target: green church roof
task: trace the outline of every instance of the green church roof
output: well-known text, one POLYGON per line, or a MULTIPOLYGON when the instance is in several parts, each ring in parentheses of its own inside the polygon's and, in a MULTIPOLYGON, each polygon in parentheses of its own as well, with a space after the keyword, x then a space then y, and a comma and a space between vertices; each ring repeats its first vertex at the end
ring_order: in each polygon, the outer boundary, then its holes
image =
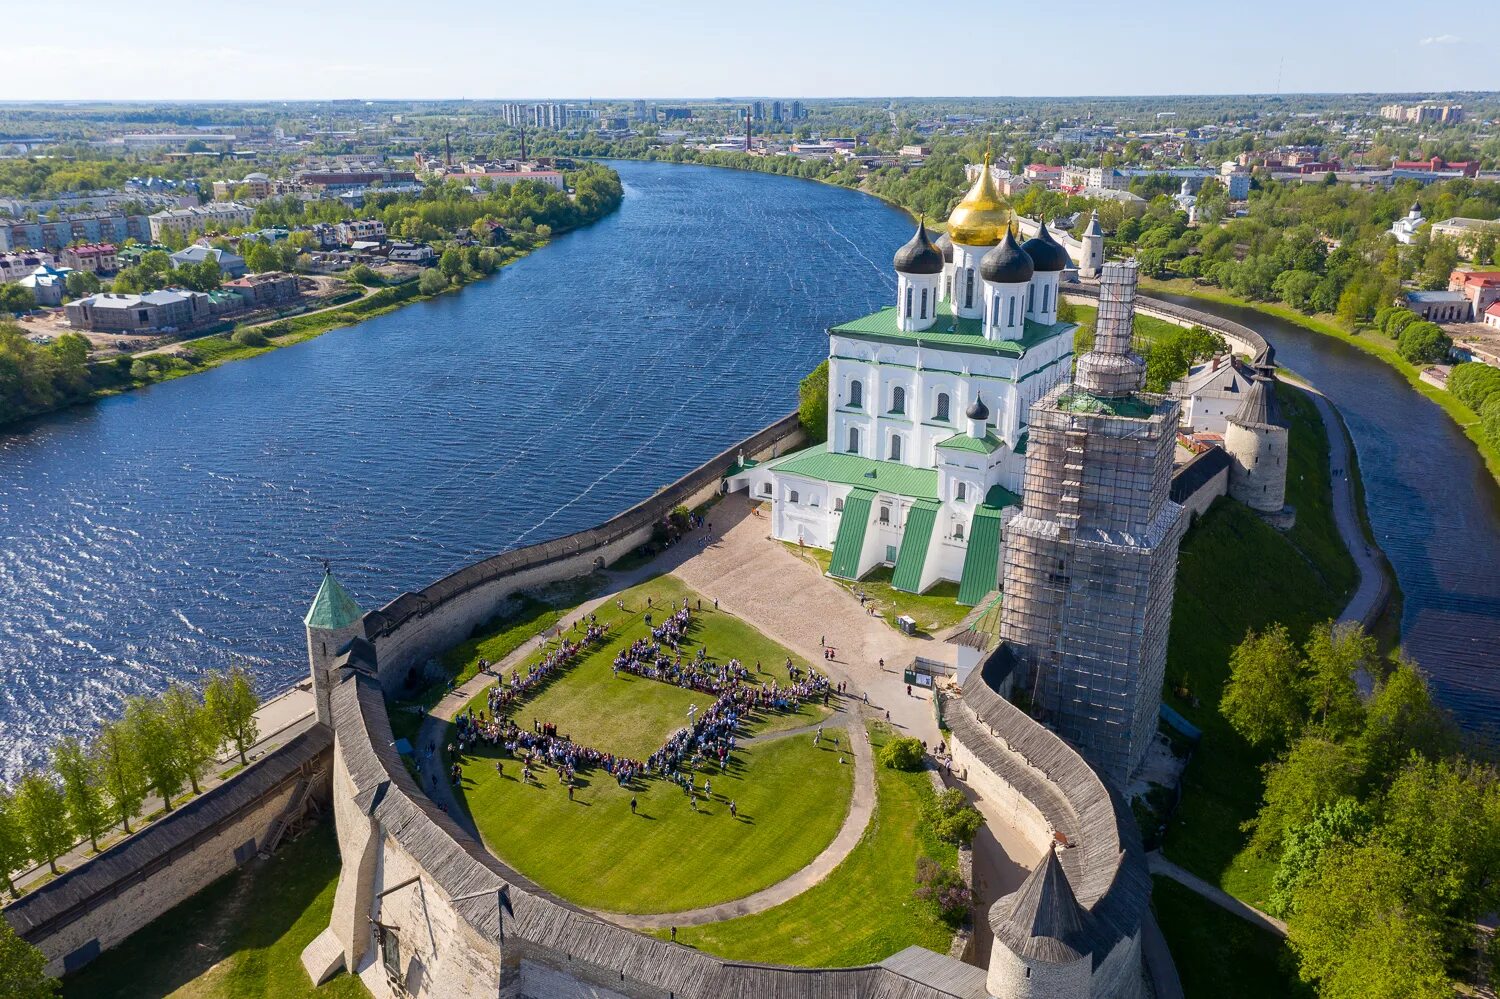
POLYGON ((329 571, 325 569, 325 575, 313 602, 304 620, 306 627, 324 630, 341 630, 360 620, 364 613, 329 571))
POLYGON ((983 337, 983 320, 954 316, 951 301, 945 300, 936 304, 936 321, 930 329, 923 331, 905 331, 900 329, 898 309, 888 306, 868 316, 831 327, 830 333, 862 340, 900 344, 914 344, 931 347, 1020 358, 1031 348, 1055 337, 1075 331, 1078 327, 1075 323, 1062 322, 1046 325, 1028 319, 1024 321, 1021 338, 1016 340, 991 341, 983 337))
POLYGON ((935 469, 916 468, 896 462, 877 460, 850 454, 830 453, 826 443, 792 453, 774 461, 771 465, 777 472, 797 475, 811 479, 865 488, 885 493, 921 499, 937 499, 937 473, 935 469))
POLYGON ((972 437, 966 433, 957 434, 937 444, 937 448, 967 451, 986 454, 990 454, 1003 447, 1003 442, 987 427, 985 437, 977 439, 972 437))

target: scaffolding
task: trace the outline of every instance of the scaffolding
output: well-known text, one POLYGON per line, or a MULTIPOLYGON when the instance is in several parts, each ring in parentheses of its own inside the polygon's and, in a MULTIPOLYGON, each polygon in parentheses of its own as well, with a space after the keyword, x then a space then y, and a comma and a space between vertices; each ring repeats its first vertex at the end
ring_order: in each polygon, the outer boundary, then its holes
POLYGON ((1007 527, 1001 633, 1020 663, 1017 679, 1049 722, 1111 780, 1124 784, 1154 738, 1164 670, 1178 544, 1185 526, 1182 508, 1168 499, 1180 404, 1168 397, 1140 392, 1143 373, 1130 349, 1135 277, 1134 264, 1105 267, 1097 348, 1080 361, 1078 382, 1056 387, 1031 408, 1022 511, 1007 527), (1092 368, 1093 384, 1084 385, 1084 361, 1100 359, 1092 368))

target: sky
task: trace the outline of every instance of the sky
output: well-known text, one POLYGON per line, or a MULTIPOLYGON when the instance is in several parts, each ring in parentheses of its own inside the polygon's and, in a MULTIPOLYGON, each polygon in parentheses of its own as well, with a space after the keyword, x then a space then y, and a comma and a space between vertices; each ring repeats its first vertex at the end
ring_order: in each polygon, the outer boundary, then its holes
POLYGON ((1500 64, 1474 19, 1425 17, 1407 0, 1264 0, 1260 4, 1170 0, 968 3, 945 0, 739 0, 424 0, 363 0, 359 4, 278 0, 231 4, 220 0, 72 0, 66 21, 78 30, 17 32, 7 43, 7 70, 0 100, 449 98, 518 99, 899 96, 1039 96, 1334 92, 1408 92, 1500 89, 1500 64))

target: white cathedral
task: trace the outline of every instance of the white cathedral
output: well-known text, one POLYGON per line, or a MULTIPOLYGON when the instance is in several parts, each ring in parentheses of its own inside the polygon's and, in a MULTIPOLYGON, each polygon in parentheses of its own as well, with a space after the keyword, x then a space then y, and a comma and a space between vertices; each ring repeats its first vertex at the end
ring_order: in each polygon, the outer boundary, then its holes
POLYGON ((739 470, 728 483, 772 504, 772 532, 777 539, 832 550, 831 576, 859 579, 880 565, 891 567, 894 588, 919 594, 941 580, 959 582, 959 603, 975 604, 997 586, 1003 523, 1020 505, 1029 406, 1071 375, 1075 324, 1057 321, 1060 278, 1075 262, 1044 225, 1023 244, 1016 240, 1017 221, 985 168, 948 220, 947 232, 934 242, 921 224, 912 239, 895 253, 896 303, 874 314, 830 328, 828 442, 739 470))

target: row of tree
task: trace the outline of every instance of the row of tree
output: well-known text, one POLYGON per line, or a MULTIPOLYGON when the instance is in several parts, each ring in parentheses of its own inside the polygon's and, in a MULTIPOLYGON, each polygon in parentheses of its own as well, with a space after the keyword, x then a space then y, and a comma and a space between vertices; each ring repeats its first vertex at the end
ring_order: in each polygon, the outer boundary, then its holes
POLYGON ((137 696, 127 700, 122 717, 104 724, 89 742, 66 736, 53 747, 49 767, 26 771, 12 789, 0 789, 0 878, 14 896, 12 873, 29 863, 46 864, 57 874, 56 861, 82 837, 97 853, 100 838, 118 823, 127 834, 150 794, 157 795, 168 813, 187 787, 199 794, 201 781, 226 745, 237 751, 242 765, 258 736, 255 714, 260 705, 245 670, 237 668, 210 675, 201 690, 176 682, 159 697, 137 696))
POLYGON ((1423 319, 1411 310, 1394 306, 1388 306, 1376 311, 1374 322, 1374 328, 1396 341, 1398 350, 1404 359, 1413 364, 1439 363, 1448 359, 1453 341, 1438 324, 1423 319))
POLYGON ((1398 656, 1382 659, 1374 639, 1357 626, 1326 623, 1313 629, 1300 649, 1280 624, 1250 635, 1234 650, 1220 711, 1247 741, 1278 753, 1266 769, 1263 807, 1249 824, 1252 851, 1279 860, 1268 907, 1288 922, 1288 938, 1305 981, 1314 982, 1324 999, 1378 996, 1449 999, 1477 940, 1475 922, 1500 904, 1500 770, 1465 744, 1452 720, 1432 701, 1425 678, 1414 665, 1398 656), (1369 679, 1374 693, 1363 699, 1355 678, 1369 679))

